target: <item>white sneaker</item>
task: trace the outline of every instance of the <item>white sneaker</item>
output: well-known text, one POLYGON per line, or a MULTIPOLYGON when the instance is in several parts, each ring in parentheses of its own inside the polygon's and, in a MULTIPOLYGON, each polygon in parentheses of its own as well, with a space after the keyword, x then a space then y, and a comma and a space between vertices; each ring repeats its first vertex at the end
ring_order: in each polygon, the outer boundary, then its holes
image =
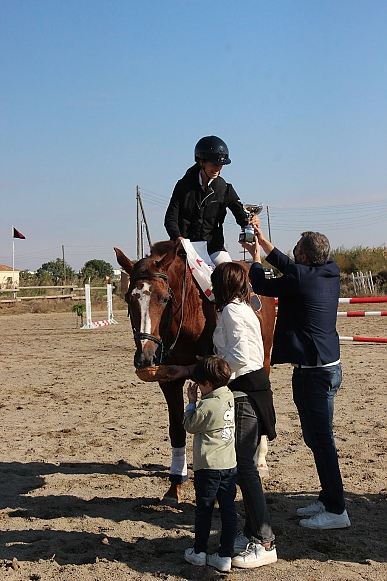
POLYGON ((211 566, 222 572, 226 572, 230 571, 231 567, 231 557, 220 557, 218 553, 213 553, 215 554, 207 555, 207 565, 211 566))
POLYGON ((193 565, 202 566, 206 565, 206 556, 207 556, 205 552, 196 553, 194 552, 194 548, 189 548, 185 550, 184 557, 186 561, 193 565))
POLYGON ((351 524, 346 510, 344 510, 342 514, 337 514, 326 511, 316 514, 307 519, 303 519, 299 521, 300 526, 312 529, 322 530, 348 528, 351 524))
POLYGON ((297 515, 303 517, 309 517, 314 515, 326 511, 325 507, 323 503, 317 499, 314 502, 309 505, 305 507, 299 508, 297 510, 297 515))
POLYGON ((277 555, 275 545, 273 545, 269 548, 265 548, 260 544, 251 542, 247 545, 247 549, 232 559, 232 566, 240 568, 254 568, 277 562, 277 555))
POLYGON ((235 554, 236 555, 237 555, 245 550, 250 541, 250 539, 245 536, 242 531, 238 532, 238 533, 234 543, 233 550, 235 554))

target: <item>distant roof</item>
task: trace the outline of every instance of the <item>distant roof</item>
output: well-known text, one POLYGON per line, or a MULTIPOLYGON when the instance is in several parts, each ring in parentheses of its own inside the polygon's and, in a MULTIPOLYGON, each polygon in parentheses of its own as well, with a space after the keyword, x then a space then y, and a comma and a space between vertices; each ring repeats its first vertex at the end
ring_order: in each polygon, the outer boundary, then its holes
MULTIPOLYGON (((11 271, 11 272, 13 271, 12 267, 7 266, 2 264, 0 264, 0 271, 4 272, 5 271, 11 271)), ((15 269, 13 270, 16 272, 20 272, 19 270, 15 269)))

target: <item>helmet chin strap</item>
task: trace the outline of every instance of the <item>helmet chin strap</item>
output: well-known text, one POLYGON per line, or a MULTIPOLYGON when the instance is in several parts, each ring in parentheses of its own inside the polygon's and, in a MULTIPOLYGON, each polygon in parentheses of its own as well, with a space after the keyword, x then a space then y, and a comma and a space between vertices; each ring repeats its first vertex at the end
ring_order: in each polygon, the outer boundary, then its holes
POLYGON ((212 178, 208 175, 206 171, 202 160, 200 160, 200 166, 201 172, 202 170, 208 179, 208 181, 209 181, 214 178, 212 178))

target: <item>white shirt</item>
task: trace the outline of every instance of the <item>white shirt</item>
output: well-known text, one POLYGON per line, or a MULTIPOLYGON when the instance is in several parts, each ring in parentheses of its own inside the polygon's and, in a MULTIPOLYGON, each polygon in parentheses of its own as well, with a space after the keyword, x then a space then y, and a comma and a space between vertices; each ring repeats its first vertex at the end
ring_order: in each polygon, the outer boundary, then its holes
POLYGON ((251 307, 245 303, 237 299, 229 304, 220 312, 218 312, 218 321, 213 336, 213 341, 216 353, 228 362, 232 372, 231 380, 239 376, 262 368, 264 364, 264 351, 260 325, 259 321, 251 307))

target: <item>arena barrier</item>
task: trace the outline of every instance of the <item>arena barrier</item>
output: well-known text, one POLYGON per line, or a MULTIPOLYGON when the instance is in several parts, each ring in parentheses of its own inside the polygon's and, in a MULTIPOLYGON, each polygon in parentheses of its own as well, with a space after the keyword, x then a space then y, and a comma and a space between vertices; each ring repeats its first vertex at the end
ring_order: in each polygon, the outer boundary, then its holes
POLYGON ((356 336, 350 337, 341 336, 339 337, 340 341, 366 342, 383 343, 387 343, 387 338, 368 338, 356 336))
POLYGON ((113 315, 112 302, 112 285, 107 283, 107 302, 108 318, 100 321, 92 322, 91 305, 90 284, 85 284, 86 315, 86 323, 80 329, 92 329, 112 324, 117 324, 117 320, 116 322, 113 315))
POLYGON ((387 296, 382 296, 384 297, 359 297, 343 298, 339 298, 339 303, 347 303, 351 304, 362 303, 382 303, 387 302, 387 296))
MULTIPOLYGON (((343 298, 339 298, 339 303, 350 304, 363 303, 382 303, 387 302, 387 297, 359 297, 343 298)), ((387 311, 380 311, 358 312, 352 311, 354 312, 338 312, 337 315, 339 317, 348 317, 387 316, 387 311)), ((368 337, 364 337, 356 336, 351 337, 339 336, 340 341, 362 342, 377 343, 387 343, 387 338, 368 337)))
POLYGON ((337 312, 337 316, 340 317, 356 317, 375 316, 387 316, 387 311, 364 311, 362 312, 351 311, 347 312, 337 312))
MULTIPOLYGON (((343 298, 339 298, 339 303, 349 304, 364 303, 382 303, 387 302, 387 296, 381 297, 359 297, 343 298)), ((387 316, 387 311, 381 311, 357 312, 353 311, 351 312, 337 312, 337 317, 352 317, 383 316, 387 316)), ((387 343, 387 338, 372 338, 356 336, 350 337, 341 336, 338 338, 342 341, 363 342, 383 343, 387 343)), ((278 298, 275 299, 275 304, 278 304, 278 298)))
MULTIPOLYGON (((381 296, 383 297, 359 297, 343 298, 339 298, 339 303, 353 304, 360 303, 382 303, 387 302, 387 297, 385 296, 381 296)), ((278 304, 278 300, 276 297, 275 302, 276 306, 278 304)))

